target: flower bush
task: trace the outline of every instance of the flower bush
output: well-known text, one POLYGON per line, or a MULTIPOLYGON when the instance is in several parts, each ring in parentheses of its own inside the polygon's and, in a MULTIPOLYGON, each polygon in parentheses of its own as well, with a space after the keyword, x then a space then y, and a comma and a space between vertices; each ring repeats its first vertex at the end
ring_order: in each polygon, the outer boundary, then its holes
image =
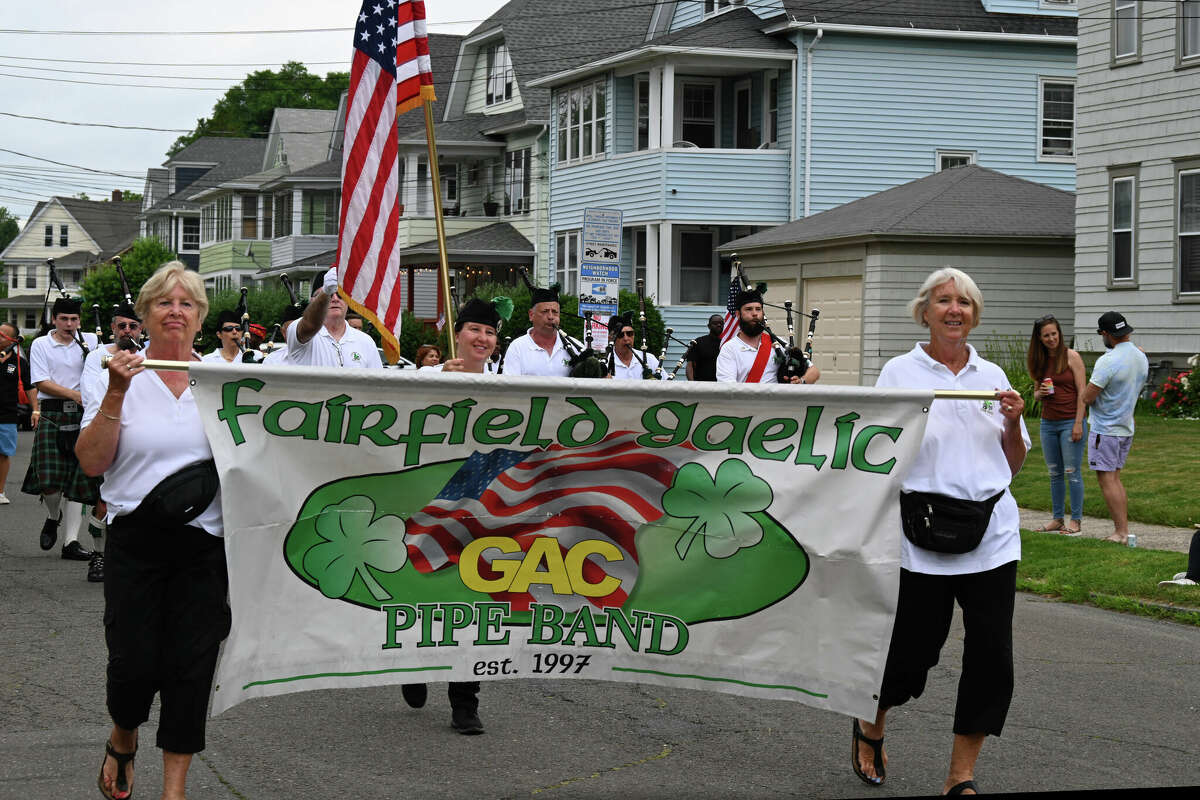
POLYGON ((1157 414, 1168 417, 1200 417, 1200 354, 1188 358, 1188 364, 1191 368, 1190 372, 1169 376, 1158 390, 1152 392, 1151 397, 1157 414))

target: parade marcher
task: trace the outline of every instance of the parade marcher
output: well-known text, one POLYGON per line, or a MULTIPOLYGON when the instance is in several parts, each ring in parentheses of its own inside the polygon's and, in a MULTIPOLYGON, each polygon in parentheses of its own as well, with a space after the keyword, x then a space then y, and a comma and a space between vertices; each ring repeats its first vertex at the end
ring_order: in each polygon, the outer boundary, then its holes
MULTIPOLYGON (((721 347, 716 363, 716 380, 720 382, 759 383, 779 383, 778 375, 782 363, 779 352, 773 347, 770 335, 766 330, 761 293, 755 289, 746 289, 739 293, 735 302, 738 308, 739 328, 736 335, 721 347)), ((820 370, 814 365, 805 370, 804 375, 790 379, 793 384, 810 384, 819 381, 820 370)))
POLYGON ((983 298, 974 281, 960 269, 944 268, 930 274, 909 306, 916 323, 929 329, 929 339, 883 365, 876 387, 994 392, 994 400, 934 399, 918 455, 904 479, 895 523, 900 541, 901 565, 896 615, 874 720, 854 720, 852 731, 852 768, 862 781, 876 786, 884 781, 887 759, 883 751, 885 716, 889 710, 923 694, 929 669, 936 665, 950 629, 955 602, 962 608, 965 637, 953 727, 954 741, 942 794, 975 793, 974 766, 987 734, 1000 736, 1014 689, 1012 631, 1017 563, 1020 559, 1019 510, 1008 488, 1032 445, 1022 418, 1024 403, 999 366, 983 359, 966 340, 983 315, 983 298))
MULTIPOLYGON (((491 357, 497 345, 498 330, 511 314, 513 306, 510 298, 498 297, 490 301, 472 298, 459 309, 454 327, 457 356, 443 364, 427 367, 431 370, 477 374, 492 374, 490 369, 491 357)), ((478 714, 479 682, 449 682, 448 695, 452 711, 451 726, 463 735, 482 734, 484 730, 478 714)), ((404 684, 401 691, 405 700, 413 709, 423 707, 427 699, 427 686, 423 684, 404 684)))
MULTIPOLYGON (((115 308, 110 325, 113 338, 112 344, 99 346, 87 355, 80 384, 80 390, 85 412, 89 403, 98 402, 103 393, 105 374, 100 362, 104 356, 114 354, 120 349, 138 351, 143 326, 134 309, 125 303, 115 308)), ((104 575, 103 539, 106 529, 107 509, 100 492, 101 477, 89 477, 77 463, 73 476, 64 493, 67 498, 93 507, 87 518, 88 530, 95 546, 88 567, 87 578, 88 582, 102 582, 104 575)))
POLYGON ((1121 480, 1121 471, 1131 447, 1135 427, 1134 414, 1136 403, 1148 376, 1148 358, 1129 338, 1135 329, 1117 311, 1107 311, 1099 317, 1097 333, 1101 336, 1107 351, 1098 358, 1083 393, 1083 402, 1090 407, 1089 420, 1088 465, 1095 473, 1114 525, 1114 532, 1105 540, 1123 544, 1128 542, 1128 508, 1126 491, 1121 480))
POLYGON ((504 375, 529 375, 555 377, 565 377, 569 375, 571 367, 569 354, 560 335, 560 308, 558 288, 557 283, 546 289, 534 286, 531 290, 531 306, 528 315, 531 326, 525 334, 514 339, 505 353, 504 375))
MULTIPOLYGON (((163 798, 185 798, 187 773, 193 754, 204 750, 207 709, 220 644, 230 629, 220 490, 212 454, 185 372, 146 370, 142 353, 115 352, 100 380, 101 393, 88 405, 76 451, 85 473, 105 478, 100 491, 108 505, 104 625, 108 650, 107 706, 113 722, 98 778, 99 789, 106 798, 130 797, 139 727, 148 720, 155 693, 159 694, 160 710, 156 743, 163 751, 163 798)), ((135 304, 150 336, 144 358, 179 361, 192 360, 191 344, 206 314, 208 301, 200 277, 176 260, 160 267, 143 286, 135 304)))
POLYGON ((441 352, 437 345, 430 344, 426 344, 419 347, 416 353, 415 363, 418 369, 433 367, 441 364, 442 360, 441 352))
MULTIPOLYGON (((637 380, 648 379, 647 371, 652 374, 648 378, 653 380, 652 373, 659 368, 659 361, 654 355, 646 351, 636 351, 633 347, 635 332, 631 315, 612 315, 608 321, 609 334, 613 344, 611 365, 613 378, 637 380)), ((660 371, 660 379, 666 378, 660 371)))
POLYGON ((694 340, 687 352, 685 373, 688 381, 716 381, 716 362, 721 346, 720 340, 725 318, 719 314, 714 314, 709 317, 707 324, 708 333, 694 340))
POLYGON ((16 452, 17 442, 18 405, 24 402, 32 406, 31 420, 35 422, 40 415, 37 406, 37 391, 29 383, 30 367, 28 362, 18 349, 21 339, 19 331, 14 323, 0 323, 0 506, 11 503, 4 492, 12 456, 16 452))
POLYGON ((61 555, 63 559, 89 561, 93 555, 77 541, 82 515, 80 504, 64 500, 63 490, 72 479, 77 462, 73 450, 83 412, 80 385, 86 355, 99 345, 95 334, 79 332, 81 302, 77 299, 63 297, 55 300, 52 309, 53 327, 49 333, 36 339, 30 347, 30 381, 38 388, 40 419, 35 436, 31 460, 22 487, 24 493, 41 496, 48 513, 39 538, 41 550, 51 550, 58 538, 60 524, 65 523, 61 555))
POLYGON ((281 317, 280 328, 283 342, 273 342, 273 347, 263 360, 263 365, 283 366, 288 364, 287 357, 288 349, 286 343, 288 330, 303 313, 304 307, 298 307, 294 305, 289 305, 284 308, 281 317))
POLYGON ((314 278, 311 299, 300 318, 287 329, 287 362, 294 366, 314 366, 356 368, 383 368, 377 345, 371 337, 346 323, 346 303, 337 293, 337 268, 331 268, 322 279, 314 278))

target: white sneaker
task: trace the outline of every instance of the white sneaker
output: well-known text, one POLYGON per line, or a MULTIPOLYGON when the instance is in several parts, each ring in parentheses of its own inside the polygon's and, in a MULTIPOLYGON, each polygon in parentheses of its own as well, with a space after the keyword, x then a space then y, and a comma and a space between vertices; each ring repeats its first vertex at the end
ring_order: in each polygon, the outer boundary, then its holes
POLYGON ((1195 586, 1200 585, 1195 581, 1186 577, 1186 573, 1181 573, 1173 579, 1159 582, 1158 586, 1161 587, 1172 585, 1187 586, 1195 586))
POLYGON ((6 496, 3 492, 0 492, 0 505, 9 504, 11 502, 6 496))

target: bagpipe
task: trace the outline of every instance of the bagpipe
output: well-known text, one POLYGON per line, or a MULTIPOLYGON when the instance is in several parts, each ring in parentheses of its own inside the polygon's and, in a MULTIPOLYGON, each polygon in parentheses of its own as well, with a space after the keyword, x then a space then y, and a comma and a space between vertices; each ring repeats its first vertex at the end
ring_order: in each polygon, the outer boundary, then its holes
MULTIPOLYGON (((812 364, 812 345, 816 326, 820 313, 819 309, 812 309, 810 314, 793 310, 793 301, 787 300, 781 306, 763 301, 764 313, 764 329, 770 339, 780 365, 778 369, 778 382, 789 383, 793 377, 802 378, 812 364), (774 333, 767 322, 765 310, 767 307, 782 308, 785 312, 788 339, 786 343, 774 333), (801 349, 796 346, 793 314, 810 318, 805 347, 801 349)), ((734 252, 731 266, 742 290, 747 290, 752 287, 745 274, 741 263, 734 252)), ((760 283, 755 287, 760 294, 765 294, 766 284, 760 283)))
MULTIPOLYGON (((120 256, 114 256, 111 260, 119 279, 126 306, 131 310, 134 306, 134 301, 127 278, 123 268, 120 256)), ((116 337, 118 349, 134 352, 141 350, 141 344, 132 337, 127 335, 116 337)), ((93 306, 97 314, 97 329, 99 331, 98 306, 93 306)), ((114 304, 113 309, 114 315, 120 308, 120 304, 114 304)))
MULTIPOLYGON (((47 313, 50 307, 49 299, 51 288, 55 288, 59 291, 61 299, 71 299, 57 273, 55 261, 52 257, 45 260, 49 270, 49 282, 43 304, 42 316, 44 321, 41 335, 47 335, 54 327, 52 319, 47 313)), ((86 343, 81 329, 77 327, 74 333, 74 339, 81 349, 84 359, 89 354, 90 350, 86 343)))

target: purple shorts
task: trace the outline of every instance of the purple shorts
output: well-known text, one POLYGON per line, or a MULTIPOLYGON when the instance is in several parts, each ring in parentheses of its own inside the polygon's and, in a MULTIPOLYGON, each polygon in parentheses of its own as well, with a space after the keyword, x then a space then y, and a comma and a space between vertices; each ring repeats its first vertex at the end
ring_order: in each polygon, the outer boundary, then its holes
POLYGON ((1094 471, 1101 472, 1116 471, 1122 469, 1131 446, 1133 437, 1113 436, 1093 433, 1089 435, 1088 460, 1089 467, 1094 471))

